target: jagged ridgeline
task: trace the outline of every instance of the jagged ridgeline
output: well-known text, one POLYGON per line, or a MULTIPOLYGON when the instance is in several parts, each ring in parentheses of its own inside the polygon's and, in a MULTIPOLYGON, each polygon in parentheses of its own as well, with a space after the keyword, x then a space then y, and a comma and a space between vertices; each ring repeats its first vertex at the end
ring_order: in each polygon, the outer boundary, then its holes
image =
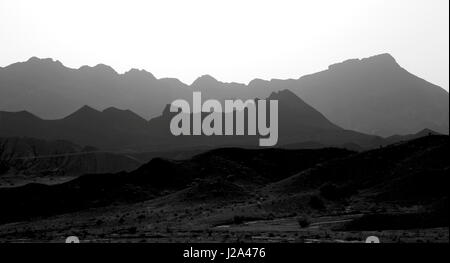
POLYGON ((427 128, 438 132, 448 134, 449 120, 449 101, 448 92, 410 73, 399 65, 392 56, 384 54, 360 60, 356 59, 333 65, 324 71, 297 79, 268 81, 255 79, 247 85, 235 83, 223 83, 210 76, 202 76, 189 86, 176 79, 158 79, 148 72, 134 69, 120 75, 110 67, 105 65, 90 67, 85 66, 79 69, 71 69, 54 60, 33 58, 26 62, 14 64, 0 69, 0 111, 20 111, 25 110, 44 119, 62 119, 85 105, 101 110, 111 107, 130 110, 147 120, 159 116, 166 105, 177 99, 188 99, 192 97, 192 91, 201 91, 206 100, 210 98, 219 100, 239 98, 243 99, 266 98, 273 92, 286 89, 292 91, 309 105, 321 113, 333 123, 347 130, 352 130, 373 135, 386 136, 412 134, 427 128))

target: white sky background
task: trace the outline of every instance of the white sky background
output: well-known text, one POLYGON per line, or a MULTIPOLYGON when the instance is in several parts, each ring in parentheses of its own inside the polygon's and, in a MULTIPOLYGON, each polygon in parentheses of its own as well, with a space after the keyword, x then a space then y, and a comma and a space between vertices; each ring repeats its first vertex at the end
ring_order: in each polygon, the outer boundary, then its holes
POLYGON ((108 64, 121 73, 133 68, 145 69, 158 77, 175 77, 189 84, 202 74, 209 74, 222 81, 248 82, 255 78, 294 78, 326 69, 331 64, 351 58, 361 58, 383 53, 391 53, 404 68, 417 75, 448 90, 449 86, 449 0, 326 0, 156 0, 152 1, 120 0, 0 0, 0 67, 26 60, 33 56, 58 59, 68 67, 78 68, 82 65, 108 64))

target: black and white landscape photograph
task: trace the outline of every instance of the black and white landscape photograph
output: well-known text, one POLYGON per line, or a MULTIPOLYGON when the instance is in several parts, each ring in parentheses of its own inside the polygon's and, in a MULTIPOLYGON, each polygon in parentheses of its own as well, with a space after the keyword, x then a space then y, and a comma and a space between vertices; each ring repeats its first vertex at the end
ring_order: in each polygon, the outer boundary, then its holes
POLYGON ((74 239, 81 243, 223 243, 227 244, 314 243, 364 243, 374 240, 381 243, 449 243, 449 0, 276 0, 150 0, 93 0, 0 0, 0 243, 65 243, 74 239))

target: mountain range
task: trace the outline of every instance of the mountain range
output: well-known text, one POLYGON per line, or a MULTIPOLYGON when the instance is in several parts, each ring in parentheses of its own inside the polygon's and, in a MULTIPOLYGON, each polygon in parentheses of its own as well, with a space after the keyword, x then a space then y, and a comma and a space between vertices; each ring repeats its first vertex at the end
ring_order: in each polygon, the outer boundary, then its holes
MULTIPOLYGON (((161 115, 148 121, 129 110, 121 110, 114 108, 108 108, 102 111, 97 110, 88 106, 84 106, 75 112, 61 119, 55 120, 44 120, 28 112, 0 112, 0 137, 29 137, 50 140, 66 140, 81 145, 89 145, 104 150, 144 152, 142 151, 159 151, 181 149, 229 147, 257 147, 258 136, 173 136, 169 129, 172 118, 176 113, 171 113, 168 104, 161 115)), ((381 137, 369 135, 343 129, 329 121, 326 117, 306 103, 289 90, 285 90, 272 93, 267 99, 279 101, 279 135, 278 146, 302 143, 319 143, 320 147, 327 146, 346 147, 352 149, 364 149, 376 147, 385 144, 381 137)), ((203 113, 202 118, 208 115, 203 113)))
MULTIPOLYGON (((386 136, 413 134, 421 130, 429 128, 440 133, 449 134, 449 95, 447 91, 420 78, 403 69, 390 54, 383 54, 364 59, 354 59, 333 65, 324 71, 296 79, 267 81, 259 79, 252 80, 248 85, 236 83, 223 83, 207 75, 200 77, 189 86, 178 80, 169 78, 157 79, 148 71, 133 69, 123 74, 119 74, 111 67, 101 64, 94 67, 84 66, 78 69, 72 69, 64 66, 61 62, 50 59, 32 58, 26 62, 16 63, 0 69, 0 111, 27 111, 45 119, 61 119, 85 105, 102 110, 112 107, 131 110, 137 114, 134 118, 137 124, 140 115, 146 119, 157 118, 166 106, 176 99, 190 100, 193 91, 201 91, 204 98, 213 98, 219 100, 238 98, 244 99, 267 98, 275 91, 290 90, 333 123, 346 130, 352 130, 371 135, 386 136)), ((130 111, 122 113, 130 115, 130 111)))
MULTIPOLYGON (((121 75, 107 65, 69 69, 57 60, 35 58, 0 69, 0 218, 0 241, 21 242, 40 240, 59 241, 71 234, 89 242, 151 241, 164 242, 215 241, 258 242, 361 241, 376 231, 384 242, 429 242, 448 241, 448 164, 449 96, 447 91, 415 76, 401 67, 391 55, 384 54, 364 59, 355 59, 332 65, 325 71, 295 79, 285 80, 253 80, 249 84, 223 83, 206 74, 188 85, 176 79, 158 79, 147 71, 134 69, 121 75), (192 102, 193 91, 202 91, 202 100, 213 99, 222 102, 227 99, 278 100, 278 142, 275 147, 263 149, 259 145, 260 136, 174 136, 170 130, 170 124, 176 114, 188 114, 190 119, 208 117, 209 112, 182 113, 170 112, 172 100, 183 99, 192 102)), ((235 115, 239 112, 225 111, 222 116, 235 115)))

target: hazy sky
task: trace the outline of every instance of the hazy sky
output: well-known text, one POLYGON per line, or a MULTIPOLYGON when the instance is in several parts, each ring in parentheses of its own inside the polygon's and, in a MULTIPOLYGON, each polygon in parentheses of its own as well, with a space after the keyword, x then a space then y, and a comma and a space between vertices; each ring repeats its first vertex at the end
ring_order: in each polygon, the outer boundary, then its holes
POLYGON ((209 74, 222 81, 247 82, 254 78, 294 78, 325 69, 330 64, 352 58, 360 58, 388 52, 407 70, 448 90, 449 86, 449 0, 292 0, 159 0, 151 1, 123 0, 119 1, 109 0, 0 0, 0 67, 19 61, 23 61, 33 56, 56 58, 67 66, 77 68, 82 65, 109 64, 121 73, 132 68, 146 69, 158 77, 176 77, 189 84, 200 75, 209 74))

